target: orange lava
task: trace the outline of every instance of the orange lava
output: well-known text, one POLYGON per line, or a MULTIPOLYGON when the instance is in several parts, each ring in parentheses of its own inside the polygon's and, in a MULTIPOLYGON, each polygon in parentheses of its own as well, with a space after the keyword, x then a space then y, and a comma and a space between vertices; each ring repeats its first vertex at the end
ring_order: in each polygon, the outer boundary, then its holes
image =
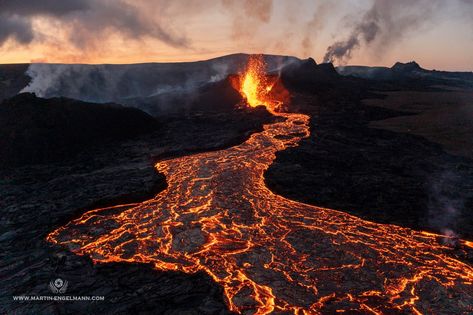
MULTIPOLYGON (((295 146, 309 134, 309 117, 302 114, 279 114, 285 121, 265 125, 264 131, 254 134, 243 144, 225 150, 203 153, 162 161, 156 165, 157 170, 166 175, 168 187, 152 199, 142 203, 92 210, 47 235, 48 241, 65 246, 77 254, 90 256, 96 263, 119 262, 149 263, 161 271, 205 272, 222 286, 230 310, 246 314, 290 313, 297 314, 442 314, 446 313, 465 314, 473 312, 473 267, 448 255, 449 248, 438 242, 438 235, 395 226, 372 223, 346 213, 293 201, 273 193, 265 186, 264 173, 274 160, 276 152, 295 146)), ((466 247, 472 244, 461 241, 466 247)))
POLYGON ((338 211, 316 207, 290 200, 274 194, 265 186, 263 174, 275 158, 275 152, 294 146, 309 134, 308 117, 300 114, 281 114, 287 121, 266 125, 264 131, 253 135, 244 143, 226 150, 198 154, 159 162, 155 168, 166 175, 168 188, 154 198, 143 203, 93 210, 49 234, 47 238, 50 242, 61 244, 80 255, 88 255, 96 262, 133 262, 152 263, 156 269, 166 271, 180 270, 189 273, 204 271, 223 287, 230 310, 262 314, 285 310, 294 313, 329 313, 336 310, 380 314, 394 311, 412 313, 441 314, 440 307, 450 307, 460 314, 473 312, 473 268, 447 255, 448 248, 439 244, 435 234, 419 232, 397 226, 372 223, 338 211))
POLYGON ((276 111, 281 109, 282 104, 288 100, 289 94, 285 88, 281 84, 278 76, 266 75, 266 66, 262 55, 251 55, 249 58, 248 63, 242 74, 233 77, 231 82, 233 87, 238 90, 244 99, 246 104, 251 107, 255 107, 261 105, 266 107, 270 111, 276 111))

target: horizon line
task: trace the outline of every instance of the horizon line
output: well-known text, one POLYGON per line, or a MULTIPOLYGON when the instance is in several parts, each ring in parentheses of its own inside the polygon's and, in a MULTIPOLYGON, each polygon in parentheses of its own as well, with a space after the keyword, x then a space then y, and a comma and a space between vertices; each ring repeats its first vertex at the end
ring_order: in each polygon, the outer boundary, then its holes
MULTIPOLYGON (((313 57, 309 56, 305 58, 289 55, 265 53, 258 53, 239 52, 235 53, 231 53, 205 59, 173 61, 150 61, 123 63, 115 63, 111 62, 105 63, 69 62, 71 63, 63 62, 48 62, 50 61, 42 62, 10 62, 4 63, 0 62, 0 66, 7 65, 30 65, 35 64, 58 65, 81 65, 92 66, 109 65, 113 66, 128 65, 163 64, 184 64, 202 62, 210 61, 216 59, 237 55, 257 55, 274 56, 295 58, 301 60, 305 60, 311 58, 316 61, 317 64, 328 64, 323 62, 319 62, 313 57)), ((386 65, 360 64, 344 64, 336 65, 331 62, 335 68, 344 67, 358 67, 381 68, 391 68, 397 63, 404 63, 415 62, 422 68, 426 70, 433 71, 458 72, 464 72, 473 73, 473 70, 461 70, 441 69, 437 68, 429 69, 423 68, 414 58, 406 62, 397 61, 390 66, 386 65)))

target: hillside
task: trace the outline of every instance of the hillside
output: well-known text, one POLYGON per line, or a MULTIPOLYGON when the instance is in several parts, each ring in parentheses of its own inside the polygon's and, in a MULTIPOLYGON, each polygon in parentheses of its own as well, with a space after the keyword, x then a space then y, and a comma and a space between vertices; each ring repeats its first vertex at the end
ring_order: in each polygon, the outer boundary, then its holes
POLYGON ((131 137, 157 129, 157 122, 149 115, 136 109, 127 108, 113 104, 94 104, 63 98, 43 99, 37 97, 33 94, 25 93, 4 101, 0 105, 0 145, 2 149, 0 153, 0 165, 17 165, 48 162, 65 158, 70 156, 74 153, 85 150, 92 145, 99 145, 103 143, 131 137))

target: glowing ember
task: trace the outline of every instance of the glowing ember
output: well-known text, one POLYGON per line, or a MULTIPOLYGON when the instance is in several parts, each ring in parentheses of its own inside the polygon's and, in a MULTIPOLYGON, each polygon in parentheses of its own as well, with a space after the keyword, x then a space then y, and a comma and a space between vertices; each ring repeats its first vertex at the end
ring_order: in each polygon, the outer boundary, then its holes
POLYGON ((249 58, 245 71, 239 76, 232 80, 232 84, 235 89, 238 90, 245 100, 247 105, 254 107, 261 105, 265 106, 268 110, 273 111, 277 110, 283 102, 287 101, 288 93, 282 86, 275 90, 274 87, 278 82, 279 78, 275 76, 270 76, 266 74, 266 66, 263 57, 260 55, 252 55, 249 58))
MULTIPOLYGON (((164 271, 205 272, 223 287, 229 308, 233 311, 248 314, 288 313, 301 314, 421 314, 471 314, 473 310, 473 267, 447 255, 449 248, 438 243, 439 235, 414 231, 396 226, 372 223, 342 212, 299 203, 274 194, 265 185, 263 174, 275 158, 276 152, 297 145, 300 140, 309 134, 308 116, 300 114, 279 114, 287 120, 266 126, 264 131, 253 135, 243 144, 224 150, 198 154, 162 161, 155 166, 166 175, 168 188, 146 202, 90 211, 48 235, 48 241, 66 246, 78 255, 89 255, 95 263, 116 262, 152 263, 156 269, 164 271)), ((472 244, 460 241, 464 246, 472 244)))

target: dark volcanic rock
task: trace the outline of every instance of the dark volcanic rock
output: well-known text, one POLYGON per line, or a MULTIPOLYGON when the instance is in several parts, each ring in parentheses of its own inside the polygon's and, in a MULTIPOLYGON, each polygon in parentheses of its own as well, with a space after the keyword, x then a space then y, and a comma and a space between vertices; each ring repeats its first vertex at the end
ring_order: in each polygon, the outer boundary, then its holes
POLYGON ((307 58, 309 59, 293 62, 286 66, 282 70, 281 77, 284 84, 289 89, 298 91, 319 89, 334 85, 340 77, 331 63, 317 65, 313 58, 307 58))
POLYGON ((88 103, 62 98, 45 99, 37 98, 34 94, 24 93, 4 101, 0 106, 0 145, 2 149, 0 153, 0 165, 19 165, 48 162, 63 159, 85 148, 114 140, 123 140, 137 135, 155 130, 158 125, 154 118, 141 111, 112 104, 98 104, 88 103))
MULTIPOLYGON (((434 85, 442 85, 465 88, 473 88, 473 72, 455 72, 431 70, 423 69, 416 61, 406 63, 396 62, 391 68, 385 67, 351 66, 341 66, 337 68, 338 73, 345 76, 351 76, 356 77, 389 83, 391 89, 417 89, 421 88, 424 89, 434 85)), ((372 85, 376 85, 376 82, 371 82, 372 85)))
MULTIPOLYGON (((418 136, 368 128, 370 121, 414 114, 364 105, 360 99, 383 97, 368 91, 379 90, 408 90, 433 91, 432 84, 446 85, 467 83, 462 79, 470 77, 468 73, 447 73, 423 70, 417 63, 397 64, 392 68, 373 68, 374 72, 361 72, 365 75, 374 74, 389 81, 380 82, 340 76, 332 78, 325 83, 312 80, 298 79, 297 73, 315 73, 317 67, 314 62, 306 61, 304 67, 295 68, 293 85, 287 84, 295 93, 289 110, 303 112, 311 115, 311 137, 301 142, 301 146, 278 153, 277 161, 269 168, 266 177, 268 186, 276 192, 292 199, 316 205, 342 210, 369 220, 385 223, 392 223, 413 228, 444 233, 451 230, 465 238, 473 239, 473 219, 470 212, 473 207, 473 160, 448 154, 438 145, 418 136), (387 70, 389 77, 383 75, 387 70), (448 212, 452 207, 454 214, 448 212)), ((355 71, 367 70, 362 67, 347 67, 355 71)))
POLYGON ((199 91, 197 95, 191 105, 191 110, 210 111, 218 112, 234 110, 235 106, 241 101, 241 96, 239 92, 232 87, 229 77, 224 80, 220 81, 203 86, 199 91))
POLYGON ((235 110, 236 106, 241 100, 241 95, 232 86, 229 77, 223 80, 204 84, 198 88, 179 91, 171 90, 168 92, 149 97, 143 97, 127 100, 127 104, 131 104, 135 107, 141 108, 152 115, 157 117, 172 116, 182 116, 197 112, 207 112, 214 113, 231 112, 235 110))
MULTIPOLYGON (((418 136, 368 128, 368 123, 373 120, 402 115, 405 113, 365 106, 359 100, 360 95, 344 92, 344 87, 340 87, 318 92, 314 95, 296 95, 292 103, 296 109, 311 115, 311 136, 301 142, 301 146, 278 153, 276 162, 270 167, 266 174, 266 181, 269 187, 277 193, 289 198, 319 206, 342 210, 371 221, 395 224, 423 230, 431 230, 443 233, 448 228, 466 238, 473 239, 473 219, 470 212, 473 207, 473 160, 450 155, 444 152, 440 146, 418 136), (442 186, 442 194, 432 193, 432 187, 438 184, 448 173, 453 173, 455 178, 454 183, 442 186), (455 205, 457 213, 454 221, 448 216, 448 203, 455 205), (433 206, 438 207, 439 202, 443 204, 436 215, 436 221, 444 219, 440 224, 432 220, 433 206)), ((365 90, 364 86, 360 85, 349 90, 365 90)))

